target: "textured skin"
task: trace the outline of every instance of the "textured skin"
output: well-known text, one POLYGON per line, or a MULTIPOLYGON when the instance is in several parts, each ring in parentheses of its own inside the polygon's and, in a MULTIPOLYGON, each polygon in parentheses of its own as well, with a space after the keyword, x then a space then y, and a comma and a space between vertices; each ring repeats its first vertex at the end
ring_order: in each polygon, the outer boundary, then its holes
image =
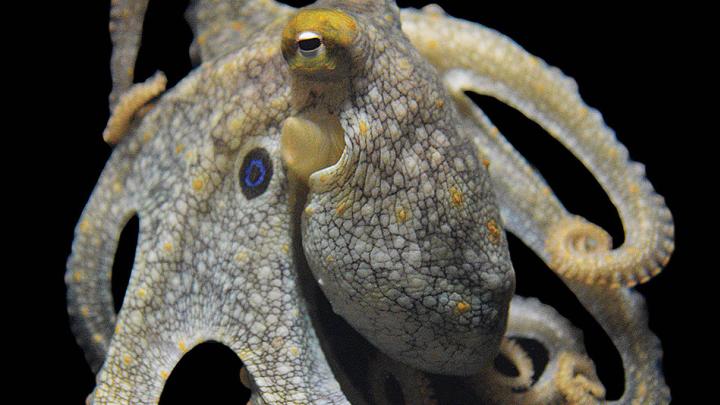
POLYGON ((212 339, 226 344, 240 356, 268 402, 296 401, 339 400, 343 398, 316 344, 303 305, 297 294, 290 249, 287 192, 282 170, 277 170, 265 194, 248 201, 239 190, 238 167, 247 151, 259 145, 274 155, 273 167, 282 168, 277 151, 279 126, 288 112, 288 87, 278 85, 278 76, 287 71, 278 49, 277 27, 268 27, 269 32, 238 56, 206 64, 173 89, 116 148, 106 173, 107 183, 98 185, 76 231, 79 238, 68 267, 71 278, 69 299, 80 312, 70 314, 85 321, 79 334, 104 342, 111 341, 94 395, 95 403, 112 403, 126 397, 133 403, 155 403, 161 394, 163 383, 180 357, 198 343, 212 339), (88 235, 89 245, 114 246, 123 221, 132 211, 139 214, 141 231, 136 262, 114 333, 105 327, 112 322, 109 312, 96 317, 95 309, 112 309, 110 297, 104 295, 102 304, 79 292, 109 281, 109 265, 84 272, 96 255, 81 249, 83 235, 88 235), (103 208, 120 210, 115 220, 103 214, 103 208), (206 101, 224 99, 224 109, 206 101), (256 104, 244 103, 247 98, 260 101, 256 104))
MULTIPOLYGON (((515 283, 505 239, 499 232, 500 220, 489 178, 468 132, 455 125, 460 118, 432 67, 424 61, 400 31, 397 9, 363 10, 358 6, 352 12, 359 33, 348 50, 352 63, 347 82, 349 96, 338 106, 317 106, 324 101, 310 100, 302 109, 335 108, 345 136, 345 151, 336 165, 310 176, 310 191, 303 217, 302 241, 308 262, 334 310, 383 352, 413 367, 434 373, 468 375, 486 367, 494 359, 505 324, 505 314, 515 283)), ((293 92, 305 90, 300 86, 293 86, 293 92)))
MULTIPOLYGON (((556 272, 610 336, 621 356, 625 370, 625 391, 618 403, 669 403, 670 396, 658 365, 662 355, 657 338, 649 331, 643 298, 630 287, 652 277, 666 264, 673 249, 673 219, 661 199, 597 113, 581 102, 575 83, 493 30, 445 16, 438 7, 400 12, 402 30, 419 52, 400 34, 396 7, 383 1, 353 1, 341 6, 358 24, 348 76, 311 80, 290 70, 280 51, 281 33, 293 9, 270 1, 195 1, 187 15, 197 38, 192 49, 202 65, 151 106, 142 106, 150 97, 130 83, 147 1, 129 0, 113 2, 111 29, 114 46, 112 106, 125 94, 128 101, 116 107, 113 140, 119 141, 78 223, 66 277, 71 324, 93 370, 99 370, 93 403, 157 403, 165 380, 181 356, 201 341, 216 340, 236 351, 251 376, 254 403, 347 403, 321 349, 299 288, 293 227, 299 223, 293 207, 308 198, 302 221, 302 245, 308 262, 334 309, 386 355, 417 368, 452 374, 478 373, 463 380, 488 403, 601 403, 604 391, 583 348, 581 335, 555 311, 535 301, 515 297, 507 310, 513 282, 501 225, 524 241, 556 272), (613 251, 605 231, 567 212, 543 180, 464 95, 464 89, 491 95, 521 111, 558 139, 589 168, 617 207, 626 232, 624 244, 613 251), (306 191, 286 172, 279 138, 287 117, 305 117, 318 108, 339 119, 346 148, 338 165, 312 176, 306 191), (534 385, 523 391, 512 390, 527 383, 504 378, 488 364, 499 350, 507 317, 507 338, 529 337, 548 348, 550 363, 534 385), (120 313, 115 316, 110 288, 112 261, 121 229, 134 212, 140 217, 140 236, 133 271, 120 313), (274 169, 265 192, 249 200, 241 190, 242 165, 251 149, 267 149, 274 169)), ((380 356, 373 365, 396 374, 407 399, 431 395, 427 375, 380 356)), ((503 340, 503 350, 525 377, 531 373, 521 349, 503 340)))
POLYGON ((643 165, 629 160, 627 150, 604 123, 599 113, 585 105, 580 98, 574 81, 523 50, 510 40, 487 28, 443 16, 441 12, 431 9, 424 16, 418 13, 405 13, 403 28, 413 42, 438 69, 464 112, 465 126, 473 128, 479 148, 491 157, 491 174, 507 230, 515 234, 554 270, 607 332, 621 355, 625 369, 626 390, 618 402, 669 403, 669 391, 665 385, 659 363, 662 354, 658 340, 648 329, 644 301, 640 295, 629 288, 656 275, 667 262, 673 249, 673 226, 672 217, 663 200, 645 177, 643 165), (625 230, 625 241, 619 248, 611 250, 610 238, 604 230, 567 212, 543 179, 501 135, 484 114, 463 95, 463 89, 493 96, 513 106, 538 123, 567 147, 591 171, 617 208, 625 230), (440 52, 433 41, 449 44, 440 52))

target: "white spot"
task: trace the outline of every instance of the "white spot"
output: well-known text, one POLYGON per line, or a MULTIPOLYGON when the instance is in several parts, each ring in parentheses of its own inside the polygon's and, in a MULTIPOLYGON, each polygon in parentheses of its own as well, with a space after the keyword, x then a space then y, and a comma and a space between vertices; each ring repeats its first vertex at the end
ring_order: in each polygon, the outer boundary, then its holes
POLYGON ((387 252, 383 249, 377 247, 372 250, 370 257, 371 267, 381 267, 388 263, 391 259, 387 252))
POLYGON ((264 302, 264 300, 262 296, 261 295, 257 293, 252 293, 249 300, 252 305, 255 306, 261 306, 264 302))
POLYGON ((412 244, 408 250, 403 252, 402 255, 403 260, 410 266, 414 268, 419 268, 421 264, 421 253, 418 245, 412 244))
POLYGON ((266 280, 270 278, 272 271, 270 267, 268 266, 262 266, 256 269, 256 275, 258 279, 262 280, 266 280))
POLYGON ((136 325, 142 325, 143 321, 142 313, 138 310, 135 310, 130 313, 129 318, 130 322, 136 325))
POLYGON ((256 322, 252 325, 251 329, 253 333, 259 335, 264 333, 267 329, 266 325, 262 322, 256 322))
POLYGON ((405 118, 407 114, 407 110, 404 104, 399 100, 394 100, 391 104, 391 108, 392 108, 395 115, 398 120, 401 121, 405 118))
POLYGON ((450 145, 450 144, 447 137, 442 131, 436 130, 432 133, 432 137, 436 144, 442 147, 446 147, 450 145))
POLYGON ((403 187, 404 183, 404 179, 402 175, 398 172, 396 172, 393 177, 393 182, 395 186, 399 187, 403 187))
POLYGON ((416 177, 419 173, 418 157, 414 154, 410 152, 404 152, 403 165, 404 171, 406 175, 410 178, 416 177))
POLYGON ((374 211, 373 206, 370 202, 368 202, 361 207, 361 212, 360 212, 363 218, 367 221, 369 220, 374 211))
POLYGON ((382 98, 377 88, 378 87, 373 86, 368 93, 371 102, 375 105, 380 105, 382 102, 382 98))
POLYGON ((370 268, 366 266, 362 266, 364 267, 360 267, 356 272, 356 273, 359 277, 364 279, 370 276, 372 273, 370 268))
POLYGON ((283 294, 281 293, 283 292, 276 288, 275 288, 268 293, 268 298, 273 301, 281 300, 280 299, 283 294))
POLYGON ((276 335, 282 337, 286 336, 290 333, 289 332, 288 328, 284 326, 281 326, 276 329, 276 335))
POLYGON ((403 307, 409 309, 413 307, 413 305, 411 299, 407 296, 403 296, 397 299, 397 303, 403 307))
POLYGON ((433 149, 430 156, 431 167, 436 170, 442 162, 443 160, 442 156, 437 150, 433 149))

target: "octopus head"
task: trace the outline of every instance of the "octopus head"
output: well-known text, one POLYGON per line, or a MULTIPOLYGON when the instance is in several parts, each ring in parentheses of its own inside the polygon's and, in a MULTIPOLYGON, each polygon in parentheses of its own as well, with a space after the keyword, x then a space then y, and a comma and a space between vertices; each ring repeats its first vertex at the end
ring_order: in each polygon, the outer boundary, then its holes
POLYGON ((397 7, 385 2, 351 2, 339 4, 325 3, 298 12, 285 27, 281 49, 291 71, 294 115, 285 121, 282 133, 282 150, 285 166, 305 191, 305 204, 301 219, 303 249, 313 274, 336 312, 379 349, 395 359, 422 370, 441 374, 470 375, 488 366, 495 357, 505 328, 509 301, 514 289, 514 275, 488 174, 469 135, 458 124, 458 115, 435 71, 419 55, 401 31, 397 7))

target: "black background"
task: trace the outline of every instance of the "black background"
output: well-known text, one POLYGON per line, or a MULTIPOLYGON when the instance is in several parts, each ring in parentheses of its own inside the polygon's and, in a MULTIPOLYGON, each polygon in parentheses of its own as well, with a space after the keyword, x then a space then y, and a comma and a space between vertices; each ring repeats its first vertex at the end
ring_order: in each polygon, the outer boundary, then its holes
MULTIPOLYGON (((638 288, 648 299, 651 329, 660 337, 665 351, 664 369, 675 403, 686 403, 689 397, 689 380, 697 371, 686 366, 687 359, 699 357, 687 335, 694 329, 692 283, 699 278, 692 273, 702 270, 694 247, 700 238, 693 215, 696 200, 704 199, 689 174, 699 162, 692 160, 688 144, 702 134, 687 123, 691 121, 679 111, 692 100, 686 92, 692 78, 679 70, 696 62, 685 42, 686 10, 658 7, 632 9, 616 4, 529 7, 517 4, 440 3, 449 14, 484 24, 513 38, 523 47, 577 80, 585 102, 601 111, 607 123, 628 148, 633 159, 646 165, 649 179, 674 213, 676 228, 676 250, 668 267, 649 283, 638 288)), ((34 198, 23 200, 41 207, 21 231, 35 270, 22 272, 32 277, 23 284, 33 295, 19 312, 23 343, 30 342, 17 377, 23 381, 53 381, 55 389, 35 392, 48 395, 55 403, 80 404, 93 387, 93 377, 70 333, 65 307, 63 275, 74 226, 111 150, 100 138, 108 113, 110 39, 107 31, 109 2, 65 3, 48 13, 41 39, 15 60, 43 90, 26 92, 19 110, 47 112, 30 116, 34 134, 26 136, 41 163, 21 173, 21 183, 42 184, 34 198)), ((481 97, 477 101, 514 145, 542 172, 568 209, 608 229, 616 240, 622 240, 622 228, 615 211, 588 172, 542 130, 511 109, 481 97)), ((619 357, 605 335, 557 278, 516 239, 511 238, 511 251, 521 294, 539 296, 584 330, 587 347, 612 398, 623 390, 619 357)), ((205 344, 186 356, 171 377, 162 403, 242 403, 246 392, 237 380, 240 363, 228 349, 205 344)), ((135 80, 142 81, 158 69, 164 71, 172 86, 192 68, 186 52, 192 36, 182 17, 186 1, 151 0, 135 80)), ((119 261, 127 264, 132 253, 132 239, 120 254, 119 261)), ((428 2, 400 2, 400 6, 421 6, 428 2)))

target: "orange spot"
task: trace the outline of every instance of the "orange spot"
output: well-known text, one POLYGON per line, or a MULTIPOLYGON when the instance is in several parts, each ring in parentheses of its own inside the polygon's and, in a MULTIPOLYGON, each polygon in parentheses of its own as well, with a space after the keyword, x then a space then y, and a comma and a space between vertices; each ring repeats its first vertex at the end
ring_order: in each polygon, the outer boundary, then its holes
POLYGON ((88 233, 91 227, 89 220, 85 219, 80 223, 79 228, 82 233, 88 233))
POLYGON ((443 107, 444 105, 444 100, 442 99, 437 99, 435 102, 435 106, 439 109, 443 107))
POLYGON ((404 223, 408 218, 408 214, 406 210, 405 209, 401 207, 402 208, 398 208, 396 212, 396 218, 398 222, 399 223, 404 223))
POLYGON ((175 149, 175 153, 178 154, 183 153, 181 152, 185 149, 185 145, 183 144, 178 144, 175 149))
POLYGON ((197 41, 197 43, 201 46, 202 46, 206 43, 208 35, 207 32, 204 33, 198 36, 197 41))
POLYGON ((483 159, 482 162, 483 166, 487 169, 488 169, 490 165, 490 161, 487 159, 483 159))
POLYGON ((450 188, 451 200, 452 204, 458 207, 462 205, 463 203, 463 196, 462 192, 458 190, 455 186, 454 186, 450 188))
POLYGON ((199 191, 204 187, 204 183, 202 179, 197 178, 195 179, 194 179, 192 183, 192 187, 195 191, 199 191))
POLYGON ((166 380, 169 376, 169 372, 165 370, 161 370, 160 373, 161 378, 164 380, 166 380))
POLYGON ((173 247, 171 243, 169 242, 167 242, 163 244, 163 247, 162 247, 165 252, 171 252, 173 249, 173 247))
POLYGON ((368 130, 367 125, 367 123, 363 120, 362 119, 359 123, 359 131, 362 136, 364 136, 366 135, 368 130))
POLYGON ((83 280, 84 276, 84 275, 82 271, 75 271, 73 274, 73 279, 75 282, 79 282, 83 280))
POLYGON ((470 309, 470 304, 464 301, 460 301, 456 304, 455 311, 458 314, 462 314, 466 312, 470 309))
POLYGON ((500 229, 497 224, 494 220, 489 220, 486 224, 486 228, 488 229, 489 233, 489 238, 491 242, 495 244, 499 243, 501 234, 500 229))
POLYGON ((336 207, 336 214, 341 217, 348 207, 346 200, 342 200, 336 207))
POLYGON ((123 357, 123 362, 125 365, 129 365, 130 364, 132 359, 130 355, 126 354, 123 357))
POLYGON ((231 28, 234 30, 239 32, 243 30, 243 24, 239 21, 234 21, 230 23, 231 28))

